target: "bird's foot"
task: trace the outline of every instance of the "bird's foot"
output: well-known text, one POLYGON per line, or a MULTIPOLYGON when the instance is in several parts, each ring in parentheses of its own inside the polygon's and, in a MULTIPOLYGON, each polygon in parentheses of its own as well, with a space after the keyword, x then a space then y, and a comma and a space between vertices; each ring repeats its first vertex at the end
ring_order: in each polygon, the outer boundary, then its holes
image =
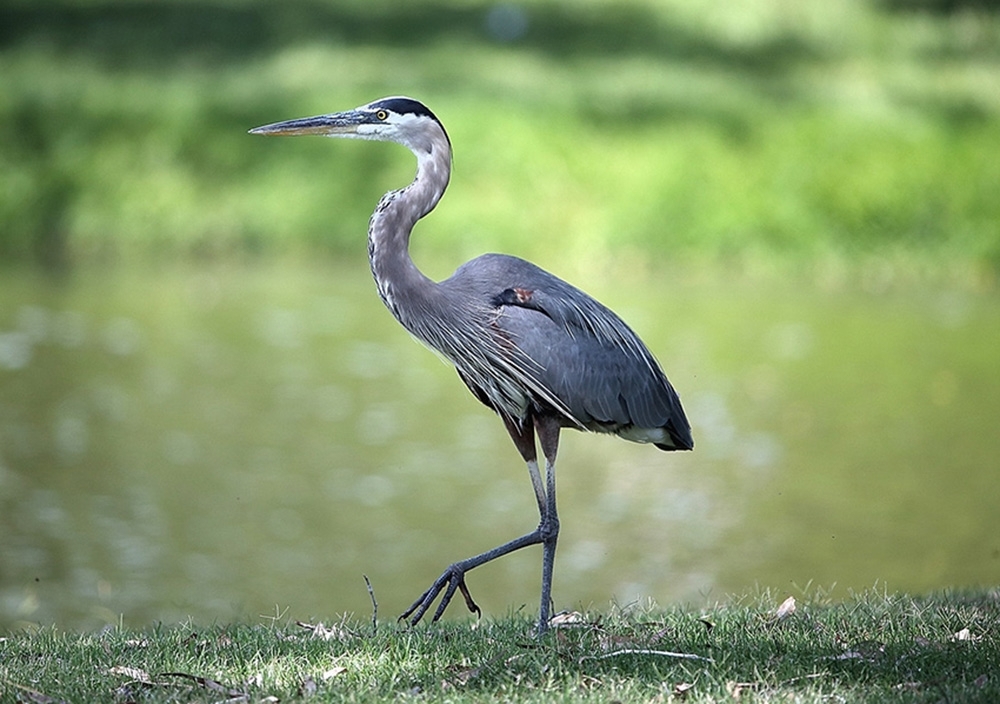
POLYGON ((455 563, 447 568, 437 580, 399 617, 399 621, 408 620, 411 625, 416 625, 423 617, 439 594, 444 590, 442 597, 431 622, 436 622, 441 616, 454 595, 456 589, 460 591, 470 612, 475 613, 477 617, 481 616, 481 609, 473 600, 464 579, 465 569, 461 563, 455 563))

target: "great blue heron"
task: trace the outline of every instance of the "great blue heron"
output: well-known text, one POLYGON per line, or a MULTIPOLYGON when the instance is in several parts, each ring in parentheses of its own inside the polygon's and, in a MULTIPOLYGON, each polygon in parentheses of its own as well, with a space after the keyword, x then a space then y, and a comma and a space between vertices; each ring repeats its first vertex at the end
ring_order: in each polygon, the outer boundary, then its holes
POLYGON ((316 135, 395 142, 409 148, 417 158, 417 173, 410 186, 384 194, 371 217, 367 234, 370 265, 382 302, 410 333, 449 359, 474 395, 498 414, 527 466, 541 517, 537 529, 486 552, 452 564, 400 617, 415 625, 444 591, 433 618, 436 622, 458 589, 471 612, 480 613, 465 584, 466 572, 527 545, 543 545, 541 601, 537 632, 543 633, 549 625, 552 573, 559 527, 556 505, 555 468, 560 429, 564 427, 614 434, 635 442, 651 443, 663 450, 691 450, 694 442, 678 396, 645 344, 616 314, 585 293, 522 258, 488 253, 463 264, 446 280, 434 282, 421 273, 410 258, 408 244, 413 226, 436 206, 448 185, 452 161, 451 143, 442 124, 424 104, 406 97, 390 97, 344 112, 273 123, 249 131, 263 135, 316 135), (537 461, 535 433, 547 464, 544 484, 537 461))

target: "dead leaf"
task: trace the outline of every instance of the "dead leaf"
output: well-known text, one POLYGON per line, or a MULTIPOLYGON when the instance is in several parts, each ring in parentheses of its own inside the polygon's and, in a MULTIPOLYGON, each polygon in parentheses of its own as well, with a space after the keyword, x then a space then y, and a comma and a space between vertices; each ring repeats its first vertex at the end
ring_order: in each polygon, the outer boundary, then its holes
POLYGON ((481 674, 482 668, 470 666, 465 664, 456 664, 445 668, 450 672, 449 684, 453 686, 458 685, 464 685, 481 674))
POLYGON ((321 679, 324 681, 328 681, 333 678, 347 671, 347 668, 342 666, 336 666, 329 669, 321 674, 321 679))
POLYGON ((694 688, 695 684, 693 683, 676 683, 673 687, 672 693, 674 697, 680 698, 684 698, 690 689, 694 688))
POLYGON ((604 686, 603 680, 587 675, 582 675, 578 687, 583 691, 592 691, 600 688, 604 686))
POLYGON ((140 669, 126 666, 114 666, 109 669, 107 673, 114 675, 119 675, 130 678, 135 681, 151 685, 152 681, 148 673, 140 669))
POLYGON ((296 625, 312 632, 313 637, 319 638, 327 641, 336 639, 339 640, 346 638, 346 634, 341 628, 334 626, 328 627, 321 622, 316 624, 312 624, 300 621, 296 621, 296 625))
POLYGON ((879 659, 885 656, 885 645, 877 641, 861 641, 849 647, 845 647, 844 651, 836 655, 822 657, 821 659, 835 661, 862 660, 868 662, 875 662, 879 659))
POLYGON ((549 625, 554 628, 577 625, 585 623, 586 619, 581 613, 574 611, 563 611, 553 616, 549 621, 549 625))
POLYGON ((660 629, 649 639, 649 644, 655 643, 661 640, 671 634, 673 629, 668 626, 660 629))
POLYGON ((198 634, 194 632, 191 632, 180 642, 184 645, 189 645, 197 642, 198 638, 198 634))
POLYGON ((728 681, 726 684, 726 689, 731 698, 736 699, 740 699, 744 691, 751 692, 756 691, 758 687, 757 683, 747 682, 728 681))
POLYGON ((850 660, 856 660, 865 659, 865 657, 860 653, 856 651, 845 651, 845 652, 834 656, 830 656, 826 659, 837 661, 850 660))
POLYGON ((777 609, 775 613, 775 619, 779 621, 784 620, 796 612, 796 602, 794 596, 788 596, 777 609))
POLYGON ((603 631, 599 631, 599 641, 601 650, 606 652, 623 648, 629 648, 635 646, 636 642, 633 638, 610 633, 603 631))

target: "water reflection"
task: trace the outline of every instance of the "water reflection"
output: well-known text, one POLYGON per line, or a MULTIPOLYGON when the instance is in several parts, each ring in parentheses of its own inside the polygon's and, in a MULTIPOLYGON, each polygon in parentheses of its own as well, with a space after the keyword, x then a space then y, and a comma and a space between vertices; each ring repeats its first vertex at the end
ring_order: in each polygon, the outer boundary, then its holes
MULTIPOLYGON (((386 612, 400 611, 448 563, 531 529, 538 518, 524 468, 497 421, 466 392, 451 369, 411 341, 380 306, 363 266, 343 271, 276 265, 191 271, 85 273, 58 285, 22 272, 0 281, 0 627, 26 621, 92 628, 106 623, 247 618, 287 607, 294 618, 368 611, 367 573, 386 612)), ((563 531, 555 581, 557 607, 604 606, 612 599, 698 600, 759 585, 838 584, 841 593, 885 580, 890 588, 915 589, 997 582, 1000 566, 994 490, 1000 408, 1000 304, 993 298, 948 291, 869 296, 839 292, 764 290, 722 280, 673 284, 659 296, 650 283, 596 293, 626 314, 660 356, 682 394, 697 433, 697 452, 673 456, 611 438, 565 433, 561 457, 560 495, 563 531)), ((482 568, 469 583, 488 613, 535 604, 540 555, 530 551, 482 568)))

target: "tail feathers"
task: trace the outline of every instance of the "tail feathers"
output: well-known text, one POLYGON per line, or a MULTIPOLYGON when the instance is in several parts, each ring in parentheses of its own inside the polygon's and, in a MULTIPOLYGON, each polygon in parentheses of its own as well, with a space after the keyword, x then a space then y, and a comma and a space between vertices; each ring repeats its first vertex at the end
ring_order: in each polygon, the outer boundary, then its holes
POLYGON ((680 429, 676 428, 672 422, 666 425, 663 429, 669 437, 669 442, 654 442, 655 446, 660 449, 666 451, 686 451, 693 450, 694 444, 690 429, 687 425, 680 429))

